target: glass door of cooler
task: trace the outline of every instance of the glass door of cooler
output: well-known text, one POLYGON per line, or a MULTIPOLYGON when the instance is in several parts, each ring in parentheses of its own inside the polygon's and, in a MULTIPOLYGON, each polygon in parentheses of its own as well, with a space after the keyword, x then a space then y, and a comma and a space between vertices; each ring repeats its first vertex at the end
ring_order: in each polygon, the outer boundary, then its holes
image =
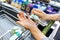
POLYGON ((17 27, 21 29, 20 30, 21 34, 25 31, 22 27, 17 25, 14 20, 7 15, 2 13, 4 11, 1 11, 0 14, 1 14, 0 17, 0 40, 9 40, 9 39, 12 35, 12 33, 11 32, 14 27, 17 28, 17 27))

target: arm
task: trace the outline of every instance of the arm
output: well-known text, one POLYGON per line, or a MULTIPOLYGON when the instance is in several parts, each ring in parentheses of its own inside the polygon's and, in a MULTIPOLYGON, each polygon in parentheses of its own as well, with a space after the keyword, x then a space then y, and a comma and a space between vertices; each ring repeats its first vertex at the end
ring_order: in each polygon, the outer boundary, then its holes
POLYGON ((60 14, 46 14, 46 15, 42 17, 42 19, 47 20, 60 20, 60 16, 59 18, 60 14))
POLYGON ((48 38, 38 29, 38 28, 36 24, 27 16, 28 18, 25 17, 22 11, 19 15, 18 13, 17 16, 19 19, 19 21, 17 21, 18 24, 23 26, 25 28, 29 30, 30 30, 30 31, 35 38, 37 40, 52 40, 48 38))
POLYGON ((60 14, 47 14, 42 11, 37 9, 33 9, 31 13, 35 14, 45 20, 60 20, 60 14))
POLYGON ((35 38, 36 40, 40 40, 46 36, 40 31, 35 23, 29 18, 27 19, 22 12, 21 13, 17 15, 19 19, 20 20, 16 22, 20 25, 21 25, 27 29, 30 30, 30 31, 35 38))
POLYGON ((49 38, 44 35, 37 27, 33 28, 30 28, 30 31, 35 38, 37 40, 55 40, 50 38, 49 38))
POLYGON ((35 38, 37 40, 41 40, 46 37, 38 28, 31 28, 30 31, 35 38))

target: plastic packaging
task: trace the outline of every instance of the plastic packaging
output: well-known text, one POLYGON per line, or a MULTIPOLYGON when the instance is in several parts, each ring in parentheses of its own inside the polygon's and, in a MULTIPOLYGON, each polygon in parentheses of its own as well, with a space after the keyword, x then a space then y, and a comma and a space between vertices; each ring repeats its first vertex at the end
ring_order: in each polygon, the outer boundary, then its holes
POLYGON ((46 27, 44 28, 42 32, 46 35, 48 31, 49 31, 51 27, 54 23, 56 21, 50 21, 46 27))

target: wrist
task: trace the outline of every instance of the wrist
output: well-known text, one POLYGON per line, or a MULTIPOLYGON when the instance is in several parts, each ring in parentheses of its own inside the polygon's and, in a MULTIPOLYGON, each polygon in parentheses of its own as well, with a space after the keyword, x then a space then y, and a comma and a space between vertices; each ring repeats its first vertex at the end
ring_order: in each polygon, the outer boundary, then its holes
POLYGON ((34 27, 36 28, 31 28, 30 30, 33 35, 35 36, 36 40, 40 40, 46 37, 38 28, 39 27, 34 27), (37 37, 38 37, 38 38, 37 39, 37 37))
POLYGON ((30 31, 34 31, 39 28, 36 26, 34 27, 30 27, 29 29, 30 31))

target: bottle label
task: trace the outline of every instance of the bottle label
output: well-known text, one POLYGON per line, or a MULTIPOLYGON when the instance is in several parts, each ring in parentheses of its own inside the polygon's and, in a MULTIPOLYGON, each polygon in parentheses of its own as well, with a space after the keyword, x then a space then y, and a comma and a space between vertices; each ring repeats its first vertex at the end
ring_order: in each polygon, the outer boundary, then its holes
POLYGON ((25 10, 26 6, 24 3, 22 3, 21 8, 23 10, 25 10))
POLYGON ((26 8, 27 13, 28 12, 30 11, 30 7, 28 5, 26 8))
POLYGON ((15 33, 17 34, 15 35, 20 36, 20 33, 18 32, 15 33))

